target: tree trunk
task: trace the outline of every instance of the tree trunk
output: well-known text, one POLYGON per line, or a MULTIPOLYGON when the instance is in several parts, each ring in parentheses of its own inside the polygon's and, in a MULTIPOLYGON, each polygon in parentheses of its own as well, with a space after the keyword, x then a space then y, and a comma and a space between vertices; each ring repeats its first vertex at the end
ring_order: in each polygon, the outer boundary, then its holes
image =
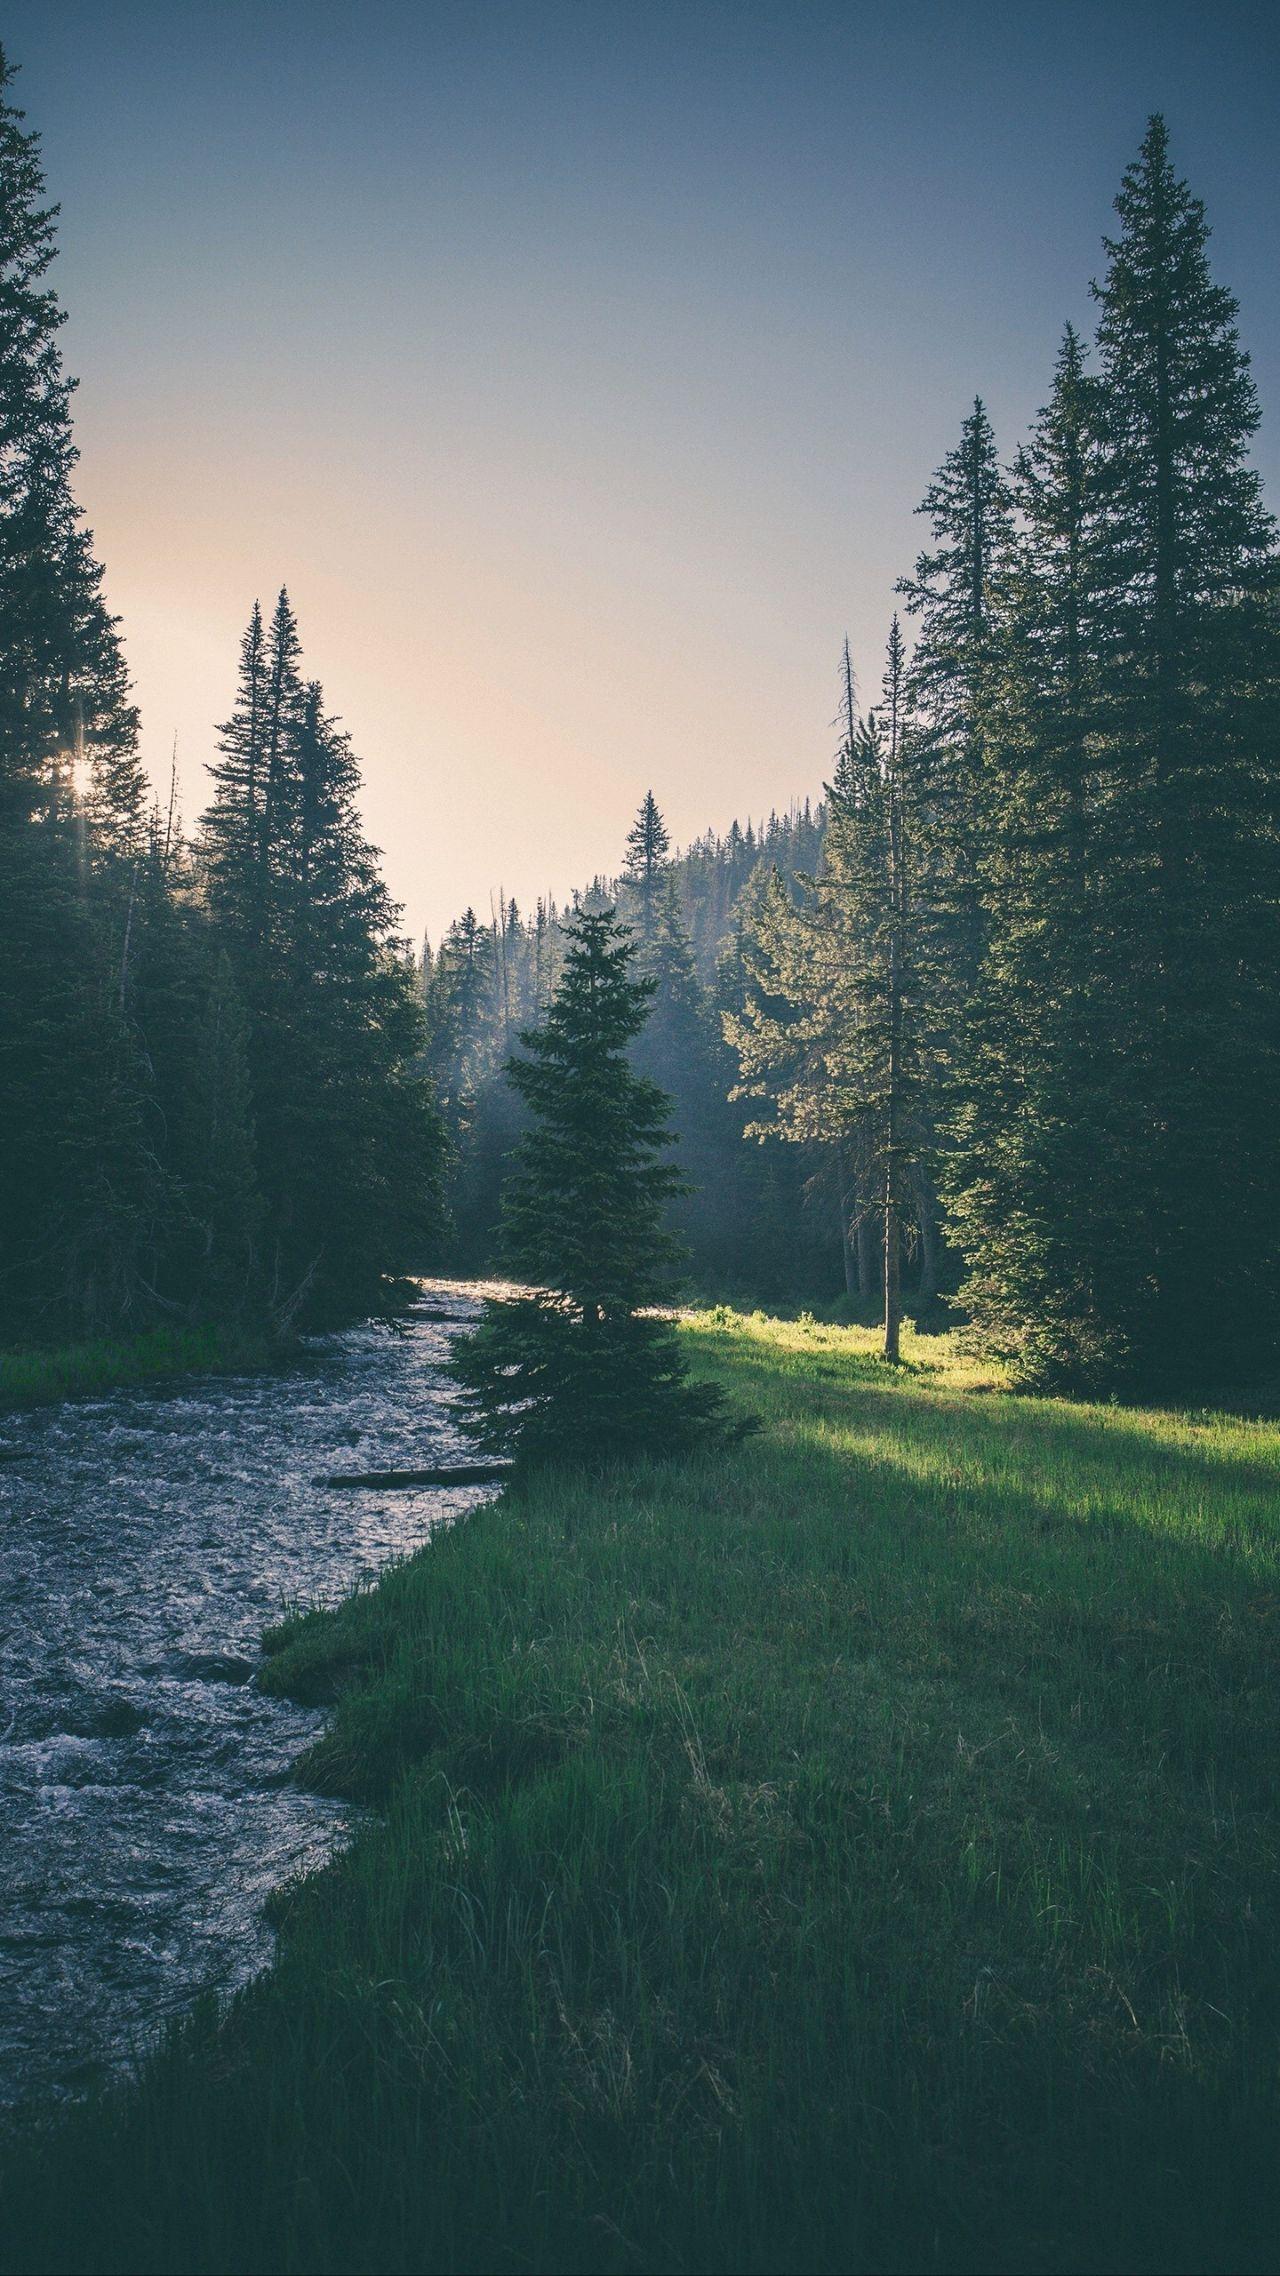
POLYGON ((846 1201, 842 1195, 840 1206, 840 1222, 845 1295, 851 1299, 860 1294, 857 1253, 855 1239, 851 1229, 846 1201))
POLYGON ((893 1159, 890 1155, 885 1174, 884 1232, 884 1357, 896 1363, 900 1355, 901 1291, 900 1284, 900 1238, 897 1208, 893 1193, 893 1159))
POLYGON ((893 732, 893 759, 888 781, 890 880, 892 920, 889 938, 888 1001, 889 1041, 886 1089, 884 1192, 884 1355, 890 1362, 898 1362, 901 1312, 899 1208, 900 1094, 902 1063, 901 929, 905 910, 905 899, 897 772, 897 726, 895 717, 893 732))
POLYGON ((938 1247, 936 1202, 931 1180, 923 1168, 917 1167, 914 1180, 918 1207, 920 1235, 920 1263, 918 1289, 919 1302, 923 1306, 933 1302, 937 1294, 938 1247))
POLYGON ((847 1297, 854 1298, 862 1293, 859 1264, 853 1220, 855 1201, 851 1163, 846 1149, 841 1148, 838 1157, 838 1199, 845 1292, 847 1297))

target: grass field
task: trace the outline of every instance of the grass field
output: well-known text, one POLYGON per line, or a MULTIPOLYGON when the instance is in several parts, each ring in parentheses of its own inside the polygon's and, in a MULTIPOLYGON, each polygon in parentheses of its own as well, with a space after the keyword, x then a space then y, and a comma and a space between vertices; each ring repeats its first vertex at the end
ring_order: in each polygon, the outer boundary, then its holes
POLYGON ((128 2093, 102 2102, 12 2159, 0 2235, 6 2267, 85 2270, 1258 2270, 1276 2267, 1280 1894, 1274 1800, 1280 1764, 1280 1432, 1272 1425, 1009 1398, 940 1340, 908 1340, 905 1367, 886 1370, 867 1332, 714 1313, 686 1327, 692 1351, 766 1426, 735 1452, 513 1491, 332 1616, 307 1616, 271 1637, 270 1684, 336 1706, 304 1775, 382 1806, 346 1859, 279 1900, 279 1967, 222 2020, 201 2014, 128 2093))
POLYGON ((207 1325, 196 1327, 158 1327, 131 1337, 93 1339, 55 1349, 0 1350, 0 1411, 54 1403, 70 1396, 96 1393, 113 1387, 147 1383, 194 1372, 231 1371, 268 1364, 276 1348, 265 1334, 224 1325, 207 1325))

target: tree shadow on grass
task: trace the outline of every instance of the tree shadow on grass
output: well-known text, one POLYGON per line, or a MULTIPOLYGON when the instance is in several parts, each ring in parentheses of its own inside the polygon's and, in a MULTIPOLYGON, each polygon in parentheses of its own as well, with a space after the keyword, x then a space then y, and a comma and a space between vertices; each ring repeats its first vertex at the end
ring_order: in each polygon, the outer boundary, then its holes
MULTIPOLYGON (((1259 1546, 1271 1549, 1280 1579, 1280 1429, 1269 1454, 1259 1457, 1258 1444, 1237 1439, 1229 1417, 1225 1431, 1177 1411, 1144 1410, 1153 1418, 1145 1430, 1133 1417, 1134 1410, 1002 1394, 978 1397, 972 1389, 953 1387, 926 1362, 892 1369, 876 1354, 797 1354, 795 1367, 778 1366, 777 1356, 743 1338, 734 1340, 728 1378, 748 1391, 753 1381, 770 1406, 791 1378, 799 1376, 822 1406, 822 1420, 917 1442, 923 1451, 950 1448, 975 1474, 964 1482, 1007 1495, 1002 1476, 1014 1465, 1043 1479, 1045 1493, 1088 1504, 1088 1514, 1156 1531, 1163 1505, 1174 1519, 1244 1522, 1259 1546), (1099 1496, 1111 1506, 1101 1512, 1092 1505, 1099 1496), (851 1394, 848 1404, 837 1399, 841 1389, 851 1394), (1216 1499, 1220 1510, 1204 1510, 1216 1499)), ((1024 1492, 1017 1499, 1040 1511, 1042 1498, 1024 1492)))

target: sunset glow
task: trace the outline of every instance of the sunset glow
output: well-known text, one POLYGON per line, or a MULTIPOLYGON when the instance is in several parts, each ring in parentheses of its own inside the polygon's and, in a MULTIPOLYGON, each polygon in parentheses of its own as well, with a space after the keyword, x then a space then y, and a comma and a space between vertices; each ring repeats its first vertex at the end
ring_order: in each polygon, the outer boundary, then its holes
POLYGON ((152 771, 162 780, 176 729, 188 815, 204 803, 203 764, 230 697, 235 644, 252 600, 289 583, 308 652, 342 710, 366 765, 368 821, 416 930, 503 885, 524 902, 610 867, 637 796, 652 781, 679 837, 817 790, 831 760, 836 658, 846 628, 862 660, 879 653, 885 592, 917 541, 911 508, 968 398, 994 374, 996 435, 1013 437, 1035 405, 1063 316, 1088 317, 1082 286, 1109 218, 1104 195, 1148 110, 1162 104, 1207 195, 1248 317, 1264 400, 1280 343, 1274 291, 1276 19, 1270 9, 919 10, 912 44, 866 7, 364 6, 355 50, 342 5, 184 5, 180 44, 165 6, 14 3, 6 28, 62 209, 60 283, 82 458, 80 485, 126 633, 152 771))

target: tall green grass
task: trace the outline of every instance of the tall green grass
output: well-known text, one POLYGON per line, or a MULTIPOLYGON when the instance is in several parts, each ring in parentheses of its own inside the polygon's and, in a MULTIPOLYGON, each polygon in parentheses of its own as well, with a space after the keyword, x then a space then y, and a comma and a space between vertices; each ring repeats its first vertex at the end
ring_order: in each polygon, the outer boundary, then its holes
POLYGON ((909 1341, 904 1369, 886 1370, 866 1332, 718 1313, 685 1328, 700 1364, 761 1415, 766 1431, 731 1454, 522 1486, 331 1615, 306 1615, 270 1638, 269 1684, 336 1706, 304 1775, 382 1806, 345 1859, 279 1899, 280 1964, 223 2019, 206 2010, 123 2092, 18 2149, 6 2175, 0 2249, 9 2268, 94 2270, 1257 2270, 1275 2267, 1280 1911, 1274 1800, 1280 1763, 1280 1435, 1272 1425, 1009 1399, 939 1340, 909 1341))
POLYGON ((41 1405, 118 1386, 146 1383, 190 1373, 231 1371, 266 1365, 280 1349, 266 1334, 225 1324, 190 1327, 160 1326, 131 1337, 93 1339, 54 1349, 0 1350, 0 1411, 41 1405))

